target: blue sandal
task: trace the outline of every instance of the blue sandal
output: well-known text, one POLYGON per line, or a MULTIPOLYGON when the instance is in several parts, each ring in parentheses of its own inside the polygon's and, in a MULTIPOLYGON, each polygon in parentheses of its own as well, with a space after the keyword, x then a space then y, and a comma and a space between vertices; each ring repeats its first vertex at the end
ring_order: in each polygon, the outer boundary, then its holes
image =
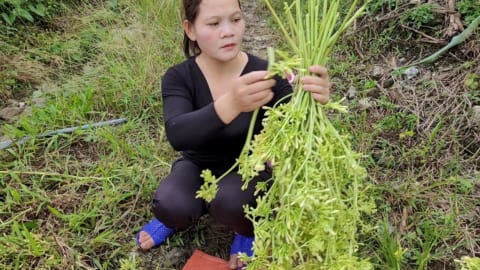
MULTIPOLYGON (((154 244, 153 248, 158 246, 164 242, 166 238, 173 234, 174 231, 175 230, 167 227, 157 219, 153 218, 150 222, 145 225, 140 231, 144 231, 144 232, 148 233, 153 240, 154 244)), ((139 238, 140 232, 138 232, 136 236, 136 238, 137 246, 140 248, 139 238)))
MULTIPOLYGON (((253 236, 251 237, 246 236, 235 233, 234 239, 232 244, 231 246, 230 253, 231 255, 235 254, 237 255, 241 253, 245 253, 247 256, 252 257, 253 255, 253 243, 255 239, 253 236)), ((239 269, 245 269, 243 268, 246 266, 238 268, 239 269)))

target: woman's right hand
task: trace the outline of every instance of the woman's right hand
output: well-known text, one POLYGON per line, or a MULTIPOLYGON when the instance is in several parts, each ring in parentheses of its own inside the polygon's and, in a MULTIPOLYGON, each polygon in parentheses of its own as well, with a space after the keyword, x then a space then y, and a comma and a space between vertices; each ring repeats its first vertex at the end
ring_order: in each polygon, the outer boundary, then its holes
POLYGON ((268 103, 272 99, 274 95, 271 89, 277 82, 273 79, 264 79, 267 75, 267 71, 254 71, 239 77, 237 81, 234 84, 232 89, 229 94, 231 95, 232 106, 240 112, 248 112, 253 111, 268 103))
POLYGON ((268 71, 253 71, 237 78, 238 79, 232 81, 232 88, 218 99, 215 101, 214 106, 216 112, 220 119, 226 124, 231 123, 240 113, 253 111, 268 103, 272 99, 274 95, 271 89, 277 82, 273 79, 265 79, 268 71))

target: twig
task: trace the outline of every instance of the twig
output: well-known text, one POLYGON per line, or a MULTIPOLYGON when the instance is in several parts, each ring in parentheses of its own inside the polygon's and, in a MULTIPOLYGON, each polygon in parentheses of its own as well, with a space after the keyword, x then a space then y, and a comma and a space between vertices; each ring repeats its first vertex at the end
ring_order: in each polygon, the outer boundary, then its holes
POLYGON ((401 24, 402 27, 415 32, 421 35, 426 38, 427 38, 427 40, 426 42, 437 44, 445 44, 446 41, 442 39, 438 39, 426 34, 411 27, 407 26, 403 24, 401 24), (431 41, 428 41, 429 40, 431 41))

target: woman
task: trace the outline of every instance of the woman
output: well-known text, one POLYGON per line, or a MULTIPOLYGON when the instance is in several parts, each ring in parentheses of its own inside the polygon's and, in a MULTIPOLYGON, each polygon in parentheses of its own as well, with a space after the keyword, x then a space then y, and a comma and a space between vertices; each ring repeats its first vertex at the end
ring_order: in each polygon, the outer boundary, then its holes
MULTIPOLYGON (((244 192, 241 188, 243 181, 236 171, 229 174, 220 181, 218 193, 213 201, 209 203, 195 197, 203 181, 200 175, 203 169, 210 169, 217 176, 221 175, 234 164, 245 141, 251 117, 253 111, 265 105, 272 106, 283 97, 291 93, 292 88, 287 80, 279 78, 265 79, 267 65, 266 61, 242 51, 241 45, 245 28, 245 23, 238 0, 184 0, 183 5, 185 18, 183 22, 184 36, 184 50, 187 60, 168 69, 162 80, 162 91, 165 126, 167 137, 174 149, 181 152, 182 156, 173 163, 171 173, 161 181, 154 195, 152 208, 155 218, 142 228, 137 235, 137 242, 140 249, 146 250, 159 245, 176 230, 183 230, 195 223, 203 214, 208 213, 216 220, 231 228, 235 234, 230 254, 229 266, 234 270, 244 264, 236 257, 240 251, 252 256, 252 243, 255 239, 252 223, 244 216, 243 205, 254 206, 255 200, 253 193, 257 182, 270 180, 272 169, 268 167, 250 182, 250 186, 244 192)), ((304 90, 312 92, 313 97, 322 104, 328 102, 330 85, 327 70, 319 66, 311 66, 310 71, 313 75, 300 78, 304 90)), ((261 118, 265 113, 261 110, 255 128, 255 133, 261 132, 261 118)))

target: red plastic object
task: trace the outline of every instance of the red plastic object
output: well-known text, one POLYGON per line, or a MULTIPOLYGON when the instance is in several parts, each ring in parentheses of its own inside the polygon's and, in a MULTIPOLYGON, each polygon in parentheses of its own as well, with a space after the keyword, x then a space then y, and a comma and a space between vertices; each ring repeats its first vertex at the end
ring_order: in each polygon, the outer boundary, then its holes
POLYGON ((192 255, 188 260, 182 270, 232 270, 228 266, 228 262, 222 259, 205 253, 199 250, 195 250, 192 255))

